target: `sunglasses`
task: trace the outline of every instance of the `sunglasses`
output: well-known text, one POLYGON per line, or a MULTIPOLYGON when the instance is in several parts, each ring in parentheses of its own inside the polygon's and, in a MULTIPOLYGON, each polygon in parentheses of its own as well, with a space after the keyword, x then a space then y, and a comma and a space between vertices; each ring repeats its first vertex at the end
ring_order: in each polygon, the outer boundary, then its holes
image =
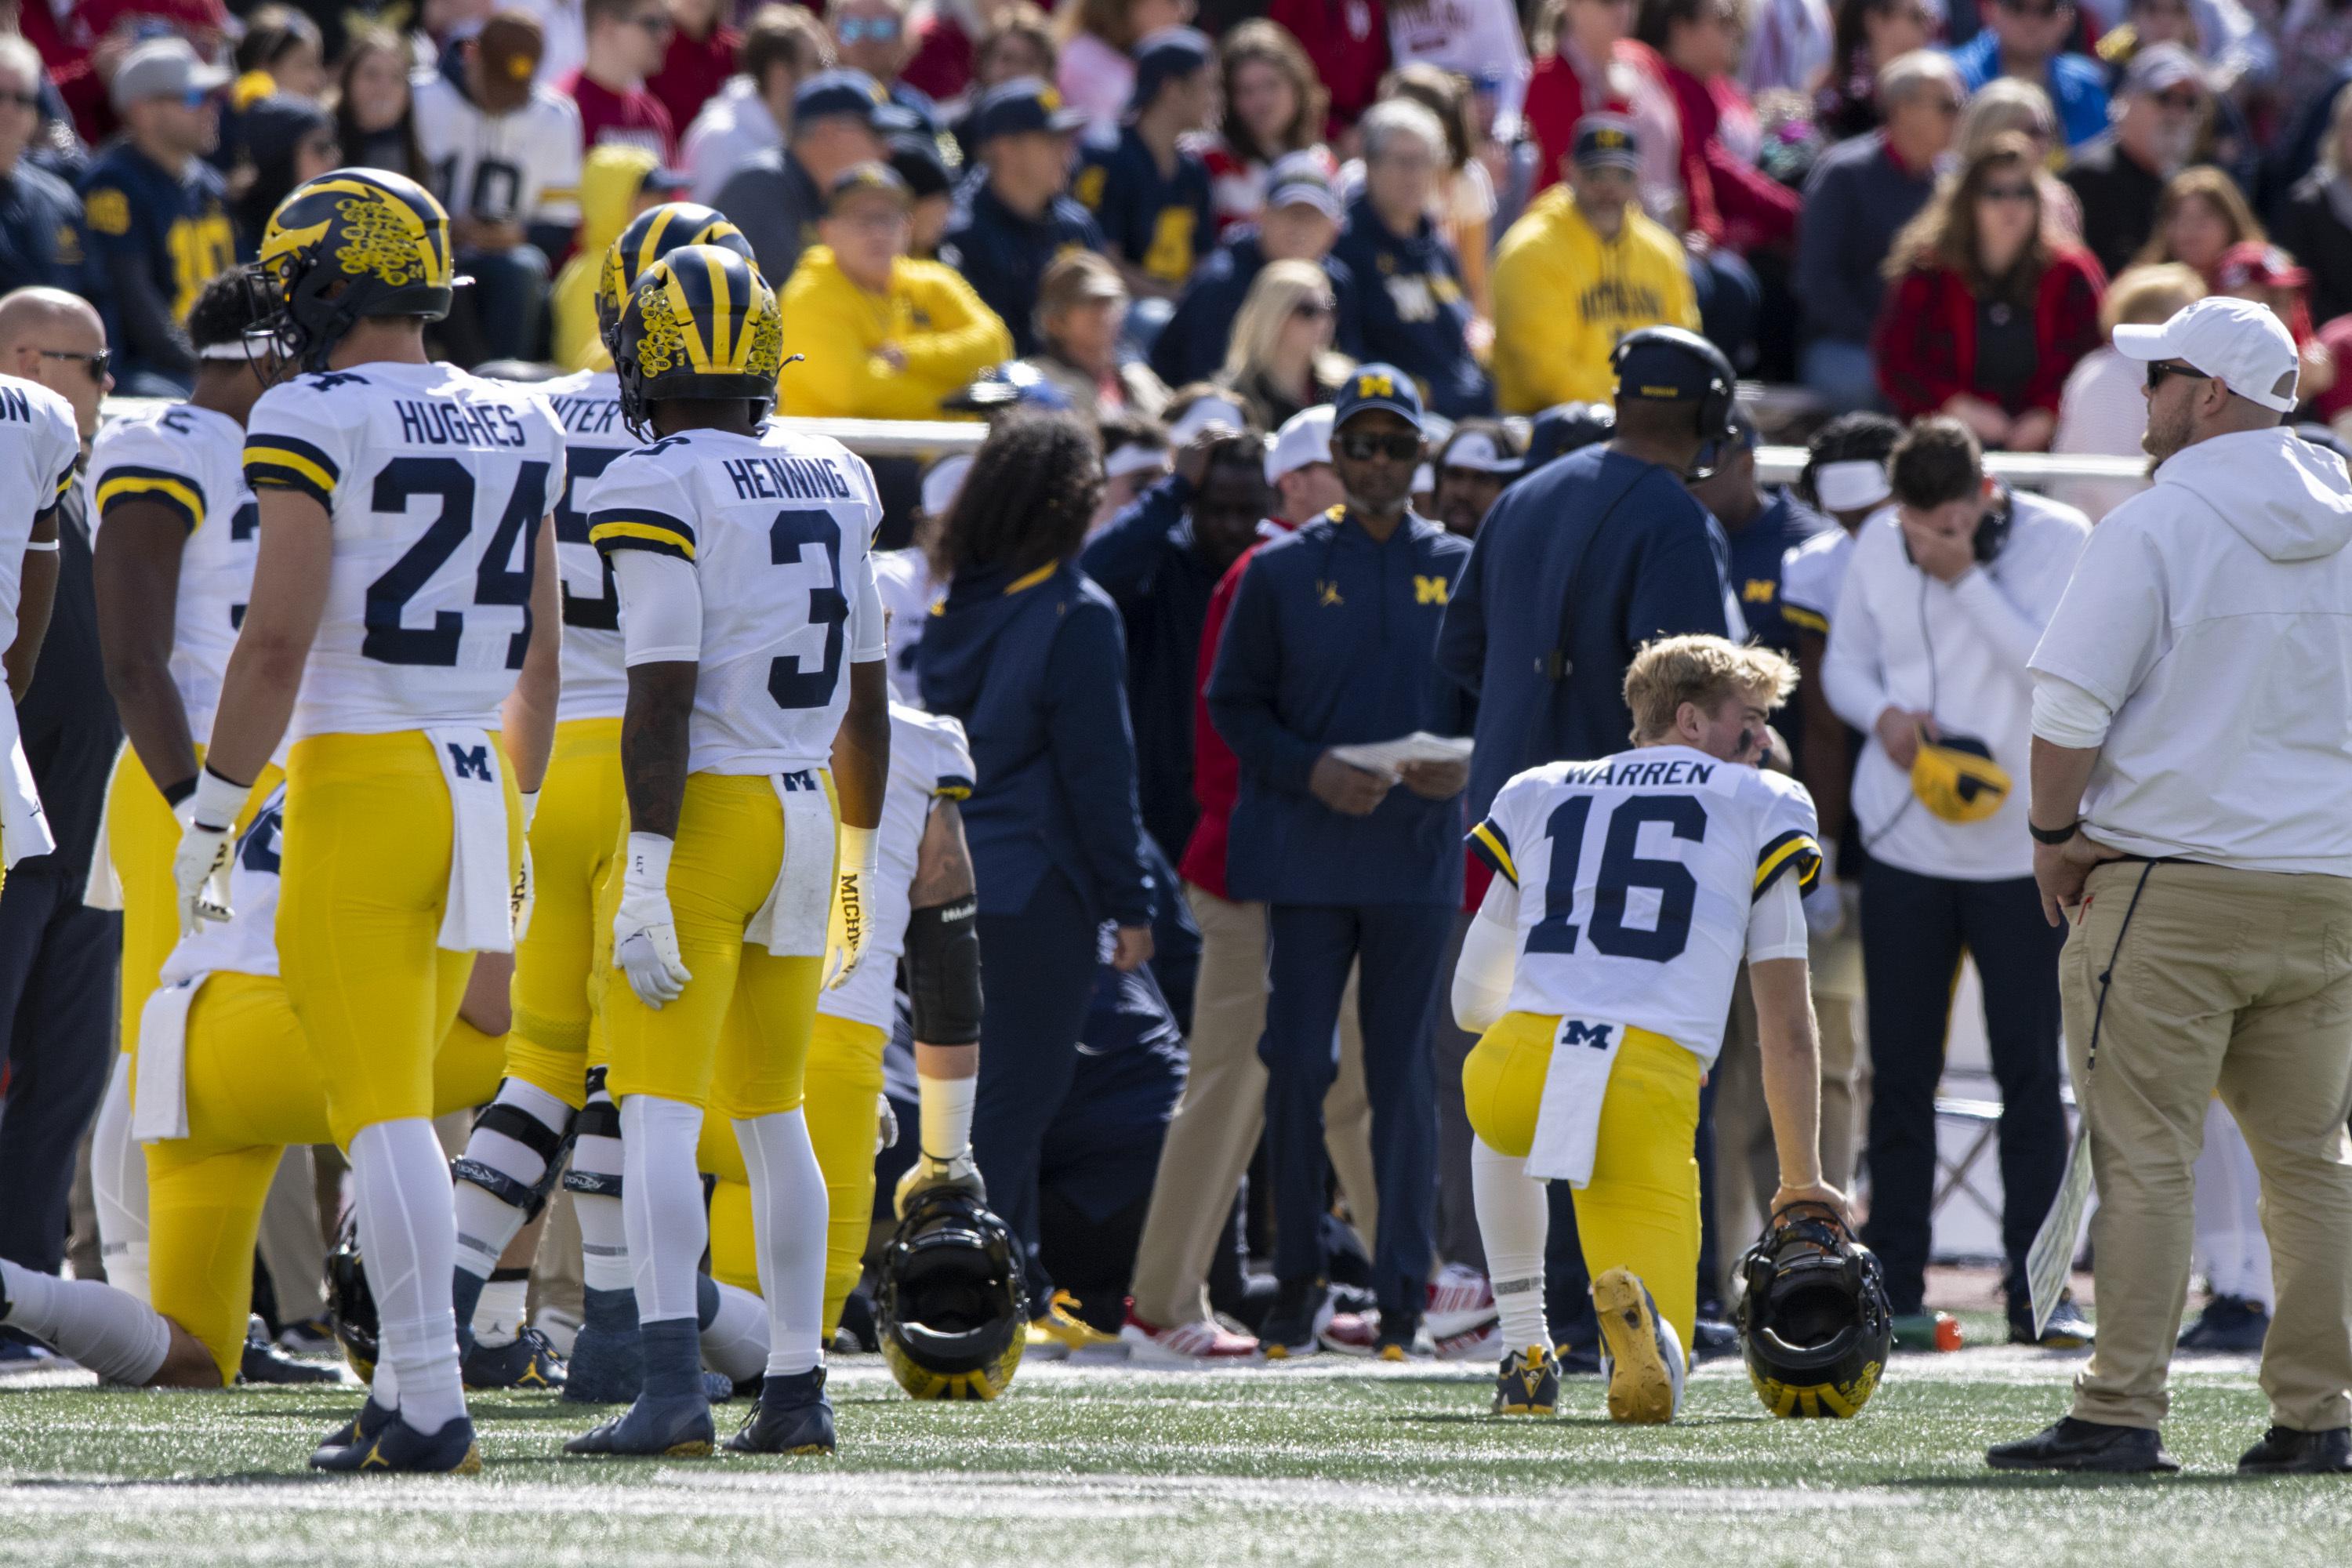
POLYGON ((2168 377, 2179 376, 2198 379, 2210 379, 2207 374, 2190 365, 2168 362, 2152 362, 2147 364, 2146 384, 2148 391, 2153 394, 2168 377))
POLYGON ((845 47, 863 42, 886 43, 898 39, 901 32, 901 23, 895 17, 845 18, 837 24, 836 32, 838 42, 845 47))
POLYGON ((1349 433, 1336 437, 1334 448, 1352 461, 1367 462, 1381 458, 1400 462, 1416 461, 1420 454, 1421 437, 1412 434, 1393 434, 1383 436, 1362 433, 1349 433))
POLYGON ((42 349, 37 352, 40 357, 80 363, 88 372, 93 383, 102 384, 107 376, 111 359, 110 351, 100 351, 94 353, 81 353, 42 349))
POLYGON ((1980 194, 1981 199, 1989 201, 2030 203, 2035 200, 2037 194, 2033 185, 2030 184, 2005 184, 1985 186, 1980 194))

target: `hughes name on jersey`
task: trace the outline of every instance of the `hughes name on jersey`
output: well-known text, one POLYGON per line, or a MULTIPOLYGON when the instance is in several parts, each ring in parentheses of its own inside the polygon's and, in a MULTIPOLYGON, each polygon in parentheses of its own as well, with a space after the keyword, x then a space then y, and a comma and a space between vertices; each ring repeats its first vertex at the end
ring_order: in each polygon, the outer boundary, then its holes
POLYGON ((442 364, 374 363, 352 371, 306 374, 266 391, 250 414, 243 455, 247 479, 256 489, 291 489, 319 500, 330 511, 334 548, 328 596, 289 731, 289 740, 327 732, 388 732, 446 723, 498 727, 497 708, 511 690, 530 640, 533 542, 565 479, 563 438, 552 415, 534 395, 442 364))
POLYGON ((1815 879, 1821 861, 1812 801, 1797 781, 1675 744, 1628 751, 1600 761, 1553 763, 1519 773, 1505 785, 1469 837, 1473 850, 1517 888, 1517 953, 1507 1009, 1538 1016, 1596 1016, 1664 1036, 1710 1063, 1718 1053, 1740 962, 1804 956, 1803 926, 1759 949, 1749 936, 1754 908, 1786 878, 1801 889, 1815 879))
POLYGON ((621 717, 627 689, 615 589, 610 566, 588 539, 596 481, 618 457, 641 446, 622 420, 616 378, 611 372, 581 372, 534 387, 562 427, 569 479, 554 509, 565 628, 562 658, 558 721, 621 717))
POLYGON ((186 714, 192 740, 206 744, 227 663, 249 598, 257 549, 258 508, 241 471, 245 429, 226 415, 184 404, 116 419, 100 431, 89 466, 98 528, 134 502, 156 502, 179 520, 187 531, 180 562, 169 669, 186 714))
POLYGON ((689 772, 772 773, 824 766, 848 702, 845 665, 884 657, 883 620, 874 581, 869 543, 882 513, 869 468, 838 443, 768 424, 754 437, 705 429, 674 436, 614 461, 596 484, 589 534, 599 551, 645 550, 687 561, 695 571, 701 608, 700 665, 689 731, 689 772))

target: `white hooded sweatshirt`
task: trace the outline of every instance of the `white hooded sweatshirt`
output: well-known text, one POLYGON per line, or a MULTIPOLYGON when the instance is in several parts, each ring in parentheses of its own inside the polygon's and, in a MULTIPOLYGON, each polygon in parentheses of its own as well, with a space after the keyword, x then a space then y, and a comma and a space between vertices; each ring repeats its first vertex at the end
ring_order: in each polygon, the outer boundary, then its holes
POLYGON ((2182 858, 2252 870, 2352 876, 2352 480, 2342 459, 2281 427, 2215 437, 2183 449, 2158 468, 2152 488, 2115 510, 2096 527, 2031 663, 2038 687, 2064 682, 2080 690, 2037 692, 2035 731, 2060 745, 2092 743, 2080 728, 2042 721, 2045 707, 2080 712, 2084 695, 2111 715, 2084 799, 2085 831, 2099 843, 2137 855, 2182 858))

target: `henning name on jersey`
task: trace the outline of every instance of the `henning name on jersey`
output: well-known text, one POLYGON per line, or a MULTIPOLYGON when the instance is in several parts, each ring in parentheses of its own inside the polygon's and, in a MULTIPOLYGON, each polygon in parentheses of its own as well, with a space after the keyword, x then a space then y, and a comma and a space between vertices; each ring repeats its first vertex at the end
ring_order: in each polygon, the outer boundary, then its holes
POLYGON ((1664 761, 1637 761, 1621 757, 1568 766, 1559 777, 1561 784, 1597 788, 1625 788, 1680 785, 1707 787, 1717 769, 1733 764, 1699 763, 1681 758, 1664 761))
POLYGON ((740 500, 849 500, 855 493, 832 458, 762 457, 727 458, 721 465, 740 500))
POLYGON ((528 444, 527 433, 509 409, 496 403, 462 404, 456 401, 394 399, 404 442, 413 445, 477 448, 519 448, 528 444))

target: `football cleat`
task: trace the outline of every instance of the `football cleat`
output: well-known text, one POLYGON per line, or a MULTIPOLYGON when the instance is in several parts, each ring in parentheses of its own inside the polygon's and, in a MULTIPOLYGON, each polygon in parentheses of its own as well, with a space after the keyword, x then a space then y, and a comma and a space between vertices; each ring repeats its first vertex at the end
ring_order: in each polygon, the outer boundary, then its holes
POLYGON ((1377 1355, 1381 1342, 1381 1315, 1376 1310, 1360 1313, 1339 1311, 1334 1302, 1316 1332, 1317 1342, 1323 1349, 1347 1355, 1368 1357, 1377 1355))
POLYGON ((1309 1355, 1319 1347, 1321 1331, 1334 1321, 1335 1314, 1327 1280, 1319 1278, 1278 1281, 1275 1301, 1259 1328, 1259 1340, 1266 1361, 1276 1361, 1309 1355))
POLYGON ((461 1363, 462 1381, 467 1389, 563 1389, 567 1378, 565 1364, 544 1335, 536 1329, 526 1327, 510 1342, 500 1346, 486 1346, 478 1341, 466 1352, 461 1363))
POLYGON ((730 1452, 756 1454, 832 1455, 836 1447, 834 1411, 824 1393, 825 1369, 821 1365, 804 1373, 766 1376, 757 1402, 736 1434, 725 1444, 730 1452))
POLYGON ((1654 1299, 1641 1279, 1623 1268, 1607 1269, 1592 1281, 1591 1293, 1603 1340, 1603 1371, 1608 1382, 1607 1405, 1612 1420, 1625 1424, 1664 1424, 1672 1420, 1681 1405, 1685 1371, 1685 1355, 1675 1331, 1659 1317, 1654 1299))
POLYGON ((1259 1342, 1255 1337, 1231 1331, 1212 1319, 1203 1318, 1166 1329, 1149 1324, 1129 1310, 1118 1336, 1127 1346, 1130 1362, 1138 1364, 1193 1367, 1250 1363, 1259 1359, 1259 1342))
POLYGON ((310 1467, 322 1471, 355 1474, 478 1474, 483 1465, 470 1418, 457 1417, 431 1435, 420 1433, 395 1413, 371 1438, 340 1447, 323 1447, 310 1457, 310 1467))
POLYGON ((1560 1368, 1551 1351, 1537 1344, 1502 1357, 1492 1411, 1498 1415, 1554 1415, 1559 1399, 1560 1368))
POLYGON ((396 1411, 378 1404, 370 1396, 354 1417, 324 1437, 311 1455, 310 1462, 314 1468, 321 1468, 321 1457, 348 1447, 372 1443, 394 1418, 396 1411))
POLYGON ((1071 1309, 1077 1303, 1067 1291, 1055 1291, 1045 1313, 1030 1321, 1026 1332, 1026 1353, 1045 1360, 1061 1360, 1084 1355, 1090 1360, 1108 1359, 1124 1352, 1120 1337, 1102 1332, 1078 1317, 1071 1309))
POLYGON ((1482 1361, 1499 1358, 1504 1354, 1498 1311, 1491 1284, 1483 1273, 1458 1263, 1446 1263, 1428 1287, 1425 1320, 1436 1357, 1442 1361, 1482 1361))
POLYGON ((631 1402, 643 1391, 644 1363, 633 1291, 587 1289, 585 1321, 576 1334, 567 1362, 563 1397, 575 1403, 616 1404, 631 1402))
POLYGON ((252 1384, 341 1384, 344 1380, 342 1370, 336 1365, 301 1360, 280 1349, 270 1341, 265 1321, 257 1314, 250 1316, 248 1331, 241 1353, 239 1383, 252 1384))
POLYGON ((302 1321, 283 1325, 276 1339, 279 1347, 296 1355, 336 1354, 340 1349, 330 1321, 323 1314, 302 1321))
POLYGON ((709 1400, 699 1392, 691 1394, 661 1396, 641 1394, 624 1414, 565 1442, 564 1452, 577 1455, 646 1457, 709 1457, 714 1451, 716 1437, 709 1400))
POLYGON ((2257 1352, 2262 1350, 2271 1321, 2270 1312, 2261 1302, 2240 1297, 2217 1295, 2209 1300, 2195 1323, 2179 1334, 2178 1350, 2210 1352, 2257 1352))
POLYGON ((2009 1324, 2009 1342, 2013 1345, 2032 1346, 2048 1350, 2077 1350, 2089 1348, 2095 1341, 2095 1329, 2074 1302, 2071 1291, 2064 1291, 2038 1335, 2033 1329, 2030 1309, 2023 1316, 2011 1316, 2009 1324))

